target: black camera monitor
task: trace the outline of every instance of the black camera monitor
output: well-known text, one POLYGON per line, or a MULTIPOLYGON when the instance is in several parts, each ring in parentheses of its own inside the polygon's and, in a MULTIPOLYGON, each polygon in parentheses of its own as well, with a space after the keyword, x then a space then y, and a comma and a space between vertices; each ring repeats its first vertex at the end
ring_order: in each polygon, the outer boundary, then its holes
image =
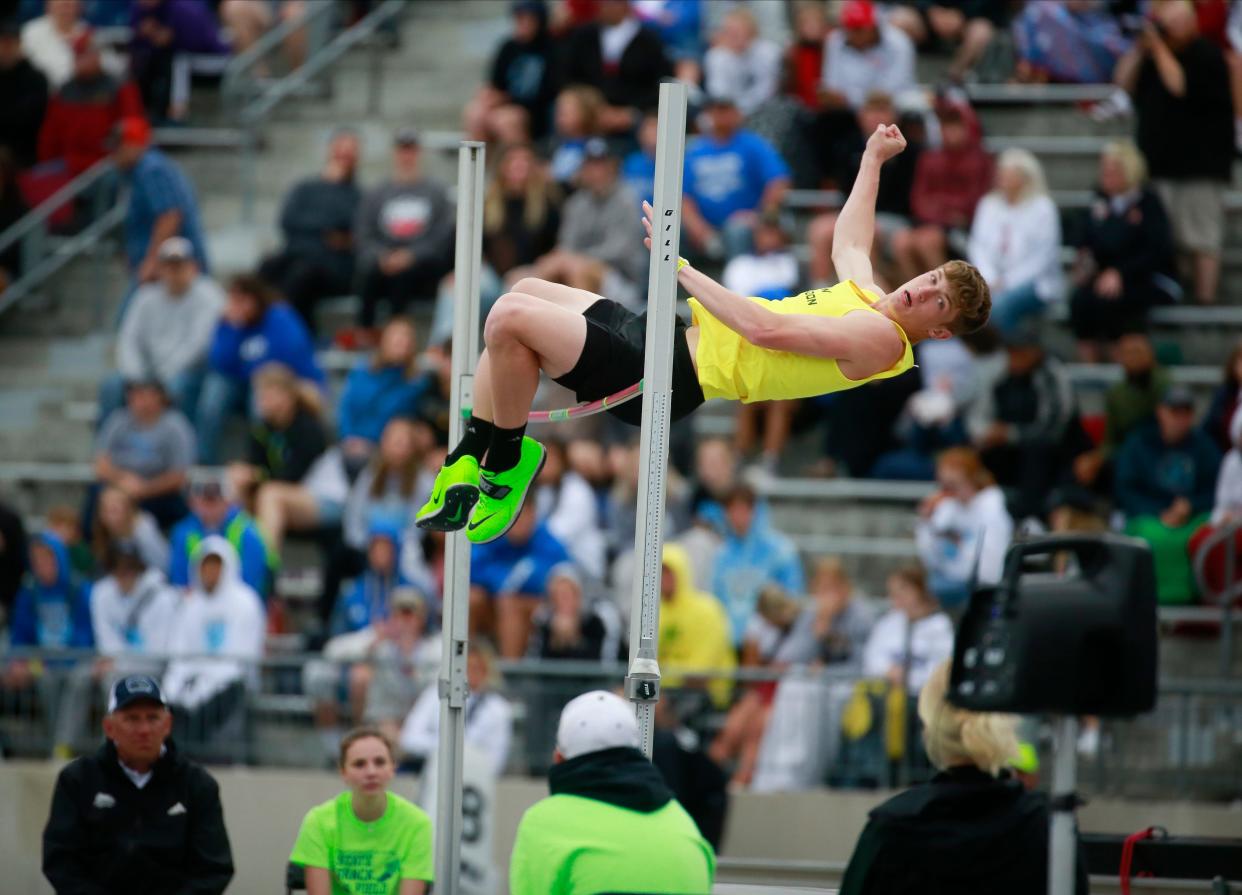
POLYGON ((1157 671, 1157 632, 1155 575, 1151 551, 1143 541, 1112 534, 1039 537, 1013 545, 1007 553, 1003 579, 996 587, 976 588, 958 628, 948 698, 959 707, 980 711, 1130 716, 1150 710, 1155 704, 1157 671))

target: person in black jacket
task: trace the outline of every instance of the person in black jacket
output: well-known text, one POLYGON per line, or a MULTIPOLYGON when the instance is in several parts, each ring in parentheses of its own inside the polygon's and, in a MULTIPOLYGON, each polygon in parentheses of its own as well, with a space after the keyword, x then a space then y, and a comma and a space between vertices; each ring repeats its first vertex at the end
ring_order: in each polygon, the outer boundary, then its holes
POLYGON ((473 140, 505 139, 503 118, 516 110, 525 121, 530 139, 542 140, 551 130, 552 106, 558 91, 556 49, 548 28, 548 9, 544 0, 515 0, 509 5, 514 29, 500 46, 492 60, 489 77, 463 111, 463 127, 473 140))
POLYGON ((328 145, 328 156, 320 175, 298 182, 284 199, 279 220, 285 246, 280 251, 264 259, 259 269, 260 275, 279 291, 300 315, 311 332, 315 332, 314 304, 327 297, 350 293, 354 274, 354 246, 352 229, 361 194, 355 182, 360 146, 359 135, 346 127, 334 131, 328 145))
POLYGON ((23 56, 20 35, 20 26, 16 19, 2 19, 0 23, 0 147, 6 148, 13 154, 19 168, 25 168, 34 165, 37 159, 36 152, 40 127, 43 120, 48 100, 48 85, 46 77, 23 56))
MULTIPOLYGON (((1004 769, 1019 755, 1015 716, 960 710, 946 701, 950 665, 947 660, 935 669, 919 695, 918 708, 929 759, 940 771, 931 781, 898 794, 873 810, 849 861, 838 895, 915 895, 1044 895, 1047 891, 1049 812, 1046 796, 1028 791, 1004 769)), ((1089 891, 1080 843, 1076 863, 1076 894, 1089 891)))
POLYGON ((1174 245, 1170 221, 1162 201, 1147 185, 1146 162, 1137 148, 1126 140, 1107 144, 1100 157, 1097 191, 1089 207, 1078 240, 1078 256, 1073 275, 1075 287, 1071 300, 1071 327, 1077 340, 1080 360, 1091 363, 1105 359, 1105 343, 1115 343, 1124 332, 1142 330, 1151 307, 1172 302, 1182 295, 1175 276, 1174 245))
POLYGON ((1235 134, 1228 67, 1222 49, 1200 33, 1194 3, 1150 4, 1149 19, 1129 50, 1119 59, 1113 79, 1132 95, 1137 118, 1136 141, 1146 157, 1155 188, 1167 208, 1178 249, 1193 260, 1195 299, 1202 304, 1216 301, 1225 228, 1224 196, 1232 179, 1235 134))
POLYGON ((597 21, 579 27, 569 35, 563 48, 562 84, 583 84, 601 89, 608 104, 600 113, 599 124, 609 134, 631 134, 637 129, 643 111, 657 108, 660 80, 673 76, 673 70, 658 34, 634 18, 629 0, 600 0, 597 21))
POLYGON ((235 873, 216 783, 206 770, 180 756, 169 736, 173 719, 154 678, 133 675, 119 680, 113 688, 103 725, 107 741, 95 755, 82 757, 67 765, 58 777, 43 840, 42 871, 58 895, 164 895, 212 895, 223 892, 235 873))
POLYGON ((27 537, 21 516, 7 504, 0 502, 0 613, 7 621, 27 568, 27 537))

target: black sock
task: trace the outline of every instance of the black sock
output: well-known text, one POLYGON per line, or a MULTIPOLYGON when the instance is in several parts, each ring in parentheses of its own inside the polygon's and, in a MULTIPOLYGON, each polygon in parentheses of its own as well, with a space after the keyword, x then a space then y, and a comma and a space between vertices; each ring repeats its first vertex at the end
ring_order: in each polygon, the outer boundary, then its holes
POLYGON ((520 461, 522 440, 527 426, 523 425, 517 428, 507 429, 493 426, 491 442, 487 452, 486 460, 483 465, 486 470, 493 472, 500 472, 513 468, 520 461))
POLYGON ((465 455, 469 455, 480 461, 486 452, 491 441, 494 427, 492 422, 471 415, 465 426, 463 437, 456 448, 446 458, 445 465, 450 465, 465 455))

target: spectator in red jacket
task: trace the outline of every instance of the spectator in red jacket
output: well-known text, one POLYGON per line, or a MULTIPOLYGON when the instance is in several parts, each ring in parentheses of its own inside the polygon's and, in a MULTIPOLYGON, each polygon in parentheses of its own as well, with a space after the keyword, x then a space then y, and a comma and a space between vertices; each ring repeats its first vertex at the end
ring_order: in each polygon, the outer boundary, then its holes
POLYGON ((38 149, 39 160, 64 159, 70 175, 76 176, 107 155, 109 151, 107 143, 116 126, 124 117, 143 117, 142 101, 136 87, 131 81, 123 81, 106 73, 92 35, 88 29, 73 41, 74 67, 72 76, 50 100, 39 136, 38 149))
POLYGON ((933 269, 948 261, 949 231, 965 231, 969 228, 976 205, 990 188, 993 176, 993 161, 982 145, 982 133, 973 111, 964 104, 944 103, 937 108, 942 140, 941 148, 924 150, 917 161, 911 193, 911 211, 916 226, 893 235, 892 250, 900 278, 909 279, 918 276, 921 271, 933 269))
POLYGON ((809 3, 796 6, 794 16, 794 37, 786 53, 786 92, 798 99, 808 110, 817 111, 820 104, 819 92, 823 67, 824 45, 829 29, 826 12, 822 4, 809 3))

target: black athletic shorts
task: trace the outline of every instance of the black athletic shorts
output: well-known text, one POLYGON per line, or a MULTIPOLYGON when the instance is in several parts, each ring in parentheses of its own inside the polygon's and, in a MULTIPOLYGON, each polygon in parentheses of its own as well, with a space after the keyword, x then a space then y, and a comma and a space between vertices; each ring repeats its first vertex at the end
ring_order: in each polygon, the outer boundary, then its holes
MULTIPOLYGON (((586 310, 587 333, 583 352, 574 368, 554 381, 574 391, 579 402, 595 401, 620 391, 642 379, 644 372, 647 314, 637 315, 612 300, 602 299, 586 310)), ((695 372, 685 335, 686 325, 678 318, 675 324, 671 408, 673 421, 687 416, 705 400, 695 372)), ((622 421, 637 426, 641 423, 641 399, 634 399, 607 411, 622 421)))

